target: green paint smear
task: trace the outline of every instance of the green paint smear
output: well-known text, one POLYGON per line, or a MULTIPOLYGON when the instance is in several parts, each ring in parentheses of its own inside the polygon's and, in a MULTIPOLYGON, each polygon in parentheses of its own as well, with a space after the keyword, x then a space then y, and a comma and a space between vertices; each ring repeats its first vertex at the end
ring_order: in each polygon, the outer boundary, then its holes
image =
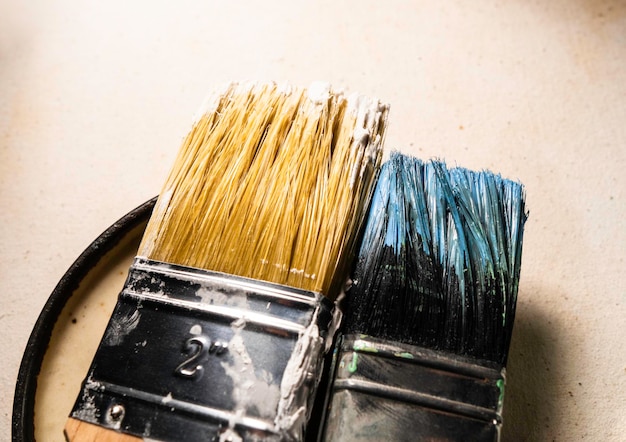
POLYGON ((403 353, 396 353, 393 355, 400 358, 409 359, 414 359, 414 357, 411 353, 405 352, 401 352, 403 353))
POLYGON ((503 404, 505 389, 505 383, 503 379, 499 379, 496 383, 496 385, 500 391, 498 401, 498 408, 501 408, 503 404))
POLYGON ((352 346, 354 351, 359 351, 371 353, 378 353, 378 349, 374 347, 366 345, 367 344, 361 343, 356 343, 352 346))
POLYGON ((350 373, 354 373, 357 371, 358 353, 354 352, 353 355, 352 361, 350 363, 347 368, 350 373))

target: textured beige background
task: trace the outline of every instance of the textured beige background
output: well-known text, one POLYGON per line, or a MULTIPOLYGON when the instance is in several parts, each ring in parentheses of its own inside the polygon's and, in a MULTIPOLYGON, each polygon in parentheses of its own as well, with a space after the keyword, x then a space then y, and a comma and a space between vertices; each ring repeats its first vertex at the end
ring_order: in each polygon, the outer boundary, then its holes
POLYGON ((0 440, 9 439, 12 397, 17 370, 30 330, 52 289, 74 259, 105 228, 123 214, 157 193, 198 104, 213 85, 233 79, 284 79, 304 86, 316 78, 388 100, 392 107, 387 145, 426 158, 435 156, 471 168, 488 168, 525 183, 531 216, 527 225, 517 319, 510 356, 504 440, 624 440, 626 429, 626 286, 624 282, 626 192, 626 1, 565 0, 504 0, 383 2, 363 1, 344 6, 329 2, 103 2, 70 0, 17 2, 1 1, 0 6, 0 398, 0 440))

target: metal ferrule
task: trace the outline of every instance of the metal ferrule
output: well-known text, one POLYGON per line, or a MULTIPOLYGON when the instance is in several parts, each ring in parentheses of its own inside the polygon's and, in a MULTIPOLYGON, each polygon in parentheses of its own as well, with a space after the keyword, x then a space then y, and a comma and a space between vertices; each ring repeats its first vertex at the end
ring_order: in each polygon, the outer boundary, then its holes
POLYGON ((256 280, 136 258, 133 264, 72 413, 72 417, 129 434, 156 440, 214 441, 301 440, 314 395, 322 369, 323 354, 329 340, 328 331, 335 329, 334 304, 320 294, 256 280))
POLYGON ((498 440, 502 420, 501 415, 504 384, 504 369, 494 364, 408 345, 392 343, 362 335, 348 335, 343 337, 335 355, 334 380, 330 389, 329 407, 323 441, 407 441, 426 440, 449 441, 491 441, 498 440))

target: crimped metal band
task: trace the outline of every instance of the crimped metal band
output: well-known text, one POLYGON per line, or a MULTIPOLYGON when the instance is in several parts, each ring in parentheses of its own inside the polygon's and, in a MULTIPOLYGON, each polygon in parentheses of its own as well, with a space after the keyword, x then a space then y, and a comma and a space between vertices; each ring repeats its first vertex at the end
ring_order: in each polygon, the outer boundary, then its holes
POLYGON ((218 437, 226 429, 236 432, 244 440, 288 440, 301 439, 320 375, 329 332, 335 329, 334 303, 320 294, 256 280, 136 258, 130 269, 128 277, 72 414, 77 419, 138 436, 164 440, 200 441, 218 437), (108 413, 115 406, 117 419, 111 419, 108 413))

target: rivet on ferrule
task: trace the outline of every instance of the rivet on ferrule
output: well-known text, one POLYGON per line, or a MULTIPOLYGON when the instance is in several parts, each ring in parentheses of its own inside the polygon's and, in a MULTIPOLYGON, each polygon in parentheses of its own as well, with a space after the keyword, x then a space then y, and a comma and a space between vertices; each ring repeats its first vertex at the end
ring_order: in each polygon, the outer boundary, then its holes
POLYGON ((119 404, 115 404, 109 408, 109 416, 112 421, 117 422, 121 421, 123 419, 125 412, 125 410, 123 406, 119 404))

